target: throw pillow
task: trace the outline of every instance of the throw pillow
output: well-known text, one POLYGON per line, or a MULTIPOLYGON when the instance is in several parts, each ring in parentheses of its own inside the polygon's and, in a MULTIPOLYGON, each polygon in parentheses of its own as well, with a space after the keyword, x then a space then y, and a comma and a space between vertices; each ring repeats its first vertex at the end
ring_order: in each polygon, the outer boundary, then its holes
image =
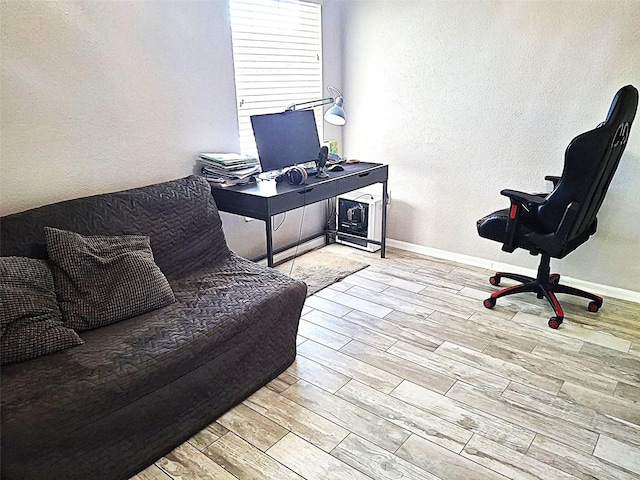
POLYGON ((57 302, 52 274, 46 260, 17 257, 0 257, 0 359, 2 365, 20 362, 84 343, 77 333, 63 325, 62 315, 57 302))
POLYGON ((46 227, 45 234, 48 254, 52 262, 55 285, 65 325, 79 331, 93 329, 144 313, 167 305, 175 301, 173 292, 166 278, 155 263, 148 236, 133 235, 113 236, 84 236, 73 232, 46 227))

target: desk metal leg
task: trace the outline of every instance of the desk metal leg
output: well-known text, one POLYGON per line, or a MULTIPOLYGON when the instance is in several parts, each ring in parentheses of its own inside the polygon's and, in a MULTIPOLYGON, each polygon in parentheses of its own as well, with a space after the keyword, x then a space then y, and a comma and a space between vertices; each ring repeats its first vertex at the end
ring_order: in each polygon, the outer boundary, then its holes
POLYGON ((327 220, 325 224, 325 245, 329 245, 331 243, 336 243, 337 239, 338 221, 337 215, 338 201, 338 197, 334 196, 327 199, 327 220))
POLYGON ((382 202, 383 202, 382 210, 381 241, 381 258, 386 258, 386 222, 388 198, 387 181, 382 182, 383 194, 382 202))
POLYGON ((265 221, 266 231, 266 236, 267 258, 267 264, 269 268, 274 266, 273 251, 273 247, 272 224, 272 218, 271 216, 265 221))

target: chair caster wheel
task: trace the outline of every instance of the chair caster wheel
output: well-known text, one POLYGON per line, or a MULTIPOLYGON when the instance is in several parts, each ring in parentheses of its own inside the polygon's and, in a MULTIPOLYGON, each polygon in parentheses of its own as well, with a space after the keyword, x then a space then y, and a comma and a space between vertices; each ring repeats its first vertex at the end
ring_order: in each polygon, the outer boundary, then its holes
POLYGON ((488 309, 492 309, 496 304, 496 300, 493 298, 487 298, 489 299, 485 299, 483 302, 484 307, 488 309))
POLYGON ((555 316, 553 318, 552 316, 548 322, 548 326, 553 329, 558 329, 559 327, 563 322, 563 318, 555 316))
POLYGON ((601 302, 599 305, 599 303, 595 301, 591 301, 588 305, 587 309, 588 309, 589 312, 594 312, 592 313, 598 312, 598 311, 601 306, 601 302))
MULTIPOLYGON (((500 283, 501 278, 498 276, 496 275, 489 278, 489 283, 494 286, 498 286, 500 283)), ((487 308, 489 308, 488 306, 487 308)))

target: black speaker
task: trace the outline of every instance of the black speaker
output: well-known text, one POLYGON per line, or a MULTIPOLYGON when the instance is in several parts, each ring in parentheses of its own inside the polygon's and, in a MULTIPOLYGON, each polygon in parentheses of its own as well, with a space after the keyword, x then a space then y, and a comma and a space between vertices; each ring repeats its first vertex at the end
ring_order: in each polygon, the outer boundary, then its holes
POLYGON ((297 166, 292 166, 284 170, 282 174, 276 177, 276 182, 280 183, 285 181, 292 185, 300 185, 304 184, 308 177, 308 173, 303 167, 297 166))

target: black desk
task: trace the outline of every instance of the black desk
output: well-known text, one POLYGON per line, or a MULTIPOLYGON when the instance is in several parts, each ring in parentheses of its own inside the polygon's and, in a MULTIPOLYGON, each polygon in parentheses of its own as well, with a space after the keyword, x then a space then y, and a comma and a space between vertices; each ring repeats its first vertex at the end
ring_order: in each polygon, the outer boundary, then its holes
MULTIPOLYGON (((291 185, 285 182, 277 183, 273 180, 261 181, 252 184, 229 187, 217 187, 212 184, 212 193, 219 210, 225 212, 262 220, 265 222, 268 266, 272 267, 274 253, 272 234, 272 216, 317 202, 329 199, 360 188, 378 183, 382 183, 383 195, 381 241, 367 238, 368 242, 381 245, 381 257, 385 258, 386 242, 386 220, 388 165, 365 162, 353 164, 342 164, 344 171, 336 172, 328 172, 330 178, 318 178, 311 175, 304 185, 291 185)), ((306 241, 326 235, 327 231, 306 239, 301 241, 306 241)), ((292 246, 286 246, 277 251, 282 251, 292 246)))

